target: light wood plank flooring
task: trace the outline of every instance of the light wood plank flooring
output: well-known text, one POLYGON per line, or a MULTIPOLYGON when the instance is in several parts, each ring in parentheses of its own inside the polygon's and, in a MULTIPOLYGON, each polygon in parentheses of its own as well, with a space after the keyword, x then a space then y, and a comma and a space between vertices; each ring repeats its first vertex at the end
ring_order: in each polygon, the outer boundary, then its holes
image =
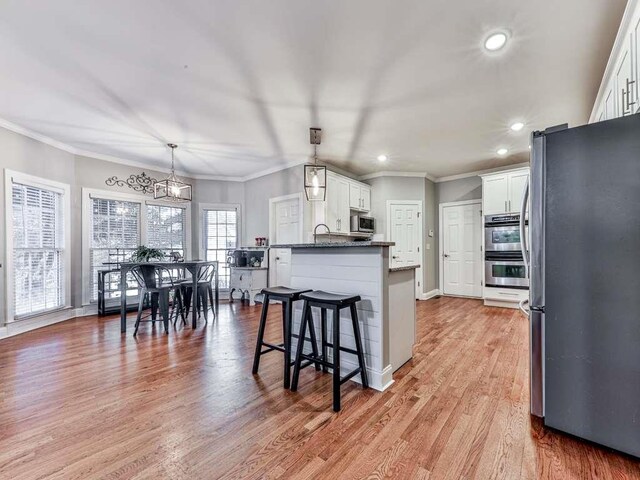
MULTIPOLYGON (((120 336, 118 318, 80 318, 0 341, 0 479, 168 478, 173 479, 254 478, 535 479, 640 479, 639 461, 545 429, 528 415, 528 333, 526 320, 518 311, 484 307, 479 300, 440 298, 418 303, 418 339, 413 360, 396 372, 394 385, 386 392, 364 391, 351 382, 343 387, 343 411, 336 415, 331 410, 330 377, 306 368, 301 375, 301 387, 296 394, 281 389, 281 355, 274 353, 264 356, 259 377, 250 373, 260 307, 222 304, 219 319, 197 329, 179 327, 166 336, 144 324, 138 337, 120 336)), ((279 338, 279 309, 273 309, 267 338, 279 338)))

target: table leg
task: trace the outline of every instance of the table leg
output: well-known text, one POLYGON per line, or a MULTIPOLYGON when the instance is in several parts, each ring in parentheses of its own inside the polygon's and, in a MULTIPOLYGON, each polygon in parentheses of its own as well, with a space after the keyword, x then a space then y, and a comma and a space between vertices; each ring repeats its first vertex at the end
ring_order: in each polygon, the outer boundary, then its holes
POLYGON ((215 302, 215 311, 217 315, 219 308, 219 263, 216 263, 215 274, 214 274, 215 302))
POLYGON ((126 269, 121 268, 121 279, 120 283, 121 297, 121 318, 120 322, 121 326, 121 333, 126 333, 126 317, 127 313, 126 298, 126 269))
POLYGON ((198 277, 197 266, 196 269, 191 272, 193 281, 192 288, 192 304, 191 308, 192 312, 192 327, 194 330, 197 326, 197 322, 198 306, 197 300, 198 290, 198 277))

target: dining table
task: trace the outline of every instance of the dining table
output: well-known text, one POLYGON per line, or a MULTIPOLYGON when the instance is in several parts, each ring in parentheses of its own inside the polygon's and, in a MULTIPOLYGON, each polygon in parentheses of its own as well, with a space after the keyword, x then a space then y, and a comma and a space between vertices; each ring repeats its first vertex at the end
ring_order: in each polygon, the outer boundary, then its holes
POLYGON ((124 262, 120 263, 121 319, 120 324, 122 333, 126 333, 127 315, 127 298, 126 300, 127 284, 126 278, 128 272, 133 268, 140 265, 147 265, 160 267, 170 269, 180 269, 184 271, 188 271, 191 275, 192 283, 192 306, 191 310, 192 318, 192 328, 196 329, 197 323, 198 309, 196 308, 197 302, 198 285, 199 273, 202 268, 212 265, 214 266, 214 303, 213 307, 217 315, 219 307, 219 261, 187 260, 179 262, 156 261, 146 262, 124 262))

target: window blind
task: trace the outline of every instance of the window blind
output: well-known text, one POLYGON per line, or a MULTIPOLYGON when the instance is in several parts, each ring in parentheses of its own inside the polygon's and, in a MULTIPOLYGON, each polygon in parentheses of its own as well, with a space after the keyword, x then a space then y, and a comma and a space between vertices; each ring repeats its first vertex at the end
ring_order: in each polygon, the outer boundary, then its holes
POLYGON ((63 307, 65 302, 64 281, 64 224, 61 193, 33 186, 13 183, 12 188, 13 244, 14 314, 14 318, 63 307))
POLYGON ((173 251, 178 252, 184 257, 186 220, 186 213, 184 208, 156 205, 147 205, 147 243, 149 247, 157 248, 168 254, 173 251))
MULTIPOLYGON (((91 213, 90 222, 91 226, 90 241, 90 268, 91 272, 90 283, 91 301, 97 301, 98 292, 97 271, 111 268, 103 263, 123 261, 128 258, 131 254, 140 244, 140 204, 133 202, 96 198, 91 198, 91 213)), ((127 291, 128 294, 137 295, 135 281, 129 282, 132 286, 131 292, 127 291)), ((114 284, 120 282, 116 275, 112 275, 111 278, 114 284)))
POLYGON ((230 270, 226 262, 227 250, 237 248, 238 244, 237 238, 238 232, 238 214, 236 209, 220 209, 216 210, 204 210, 204 236, 206 255, 206 259, 210 261, 218 260, 219 264, 219 288, 224 289, 229 289, 230 274, 230 270))

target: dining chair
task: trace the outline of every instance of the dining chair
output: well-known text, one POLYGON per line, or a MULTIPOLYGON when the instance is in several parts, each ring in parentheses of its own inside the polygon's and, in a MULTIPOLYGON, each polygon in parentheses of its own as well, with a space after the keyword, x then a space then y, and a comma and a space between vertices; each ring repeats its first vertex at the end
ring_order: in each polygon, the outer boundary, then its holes
POLYGON ((136 337, 140 322, 155 322, 155 309, 159 308, 166 333, 168 334, 168 325, 171 318, 175 314, 176 321, 179 314, 185 321, 184 306, 182 297, 181 284, 173 279, 174 277, 170 269, 162 266, 154 265, 137 265, 131 269, 131 272, 141 288, 137 316, 135 326, 134 335, 136 337), (152 307, 152 313, 143 318, 142 315, 146 299, 152 307), (173 308, 170 313, 172 292, 173 294, 173 308))
MULTIPOLYGON (((208 311, 210 307, 215 319, 214 297, 212 284, 215 277, 215 265, 207 265, 200 268, 198 273, 197 302, 196 306, 198 315, 202 312, 205 316, 205 320, 208 320, 208 311)), ((184 301, 185 313, 187 317, 190 311, 192 298, 192 291, 193 285, 192 280, 184 280, 181 284, 184 301)))

